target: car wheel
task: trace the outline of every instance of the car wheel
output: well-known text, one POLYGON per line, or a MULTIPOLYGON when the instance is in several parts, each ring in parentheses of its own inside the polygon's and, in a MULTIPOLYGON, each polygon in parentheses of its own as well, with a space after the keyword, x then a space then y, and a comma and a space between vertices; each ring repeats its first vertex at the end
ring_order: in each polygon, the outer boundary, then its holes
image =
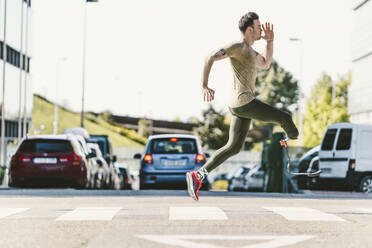
POLYGON ((372 175, 368 175, 368 176, 363 177, 361 181, 360 182, 359 187, 359 191, 363 192, 364 193, 372 193, 372 175))

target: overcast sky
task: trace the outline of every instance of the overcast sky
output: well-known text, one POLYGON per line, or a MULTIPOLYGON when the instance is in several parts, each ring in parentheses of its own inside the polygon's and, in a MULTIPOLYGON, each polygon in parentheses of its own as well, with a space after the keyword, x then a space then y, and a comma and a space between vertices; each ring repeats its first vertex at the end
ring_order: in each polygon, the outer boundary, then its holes
MULTIPOLYGON (((98 112, 108 110, 116 114, 134 116, 146 116, 151 118, 172 120, 178 117, 185 121, 192 116, 200 117, 203 109, 208 108, 201 98, 201 74, 205 56, 232 41, 241 39, 238 23, 241 16, 247 12, 253 11, 259 14, 261 22, 270 22, 274 24, 274 58, 284 68, 294 74, 297 79, 301 79, 301 49, 303 48, 302 86, 305 93, 309 97, 311 88, 323 72, 327 72, 336 79, 350 71, 350 37, 352 26, 352 13, 350 0, 300 0, 258 0, 254 1, 240 0, 99 0, 99 3, 87 3, 86 97, 85 109, 98 112), (302 38, 302 43, 289 41, 290 37, 302 38)), ((77 111, 81 111, 83 31, 85 0, 33 0, 33 50, 32 73, 34 91, 54 101, 56 96, 57 69, 59 72, 59 87, 58 101, 77 111)), ((227 111, 233 80, 231 69, 228 60, 215 62, 210 75, 210 87, 216 90, 214 105, 219 109, 227 111)), ((264 51, 265 41, 257 41, 254 46, 259 53, 264 51)))

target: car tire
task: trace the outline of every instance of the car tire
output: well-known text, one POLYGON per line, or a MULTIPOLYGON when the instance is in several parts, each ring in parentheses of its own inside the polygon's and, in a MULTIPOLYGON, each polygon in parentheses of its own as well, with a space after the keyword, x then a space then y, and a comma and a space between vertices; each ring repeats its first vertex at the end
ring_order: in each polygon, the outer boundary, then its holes
POLYGON ((370 193, 368 194, 372 193, 372 175, 366 175, 368 176, 364 176, 361 180, 359 186, 359 191, 365 193, 370 193))

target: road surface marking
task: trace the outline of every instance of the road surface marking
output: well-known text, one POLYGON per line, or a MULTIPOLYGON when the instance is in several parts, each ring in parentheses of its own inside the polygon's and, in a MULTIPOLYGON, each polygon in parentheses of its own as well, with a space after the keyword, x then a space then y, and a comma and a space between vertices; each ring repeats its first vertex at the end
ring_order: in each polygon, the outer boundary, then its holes
POLYGON ((358 208, 357 210, 364 213, 372 213, 372 208, 358 208))
POLYGON ((22 212, 23 212, 29 209, 30 208, 0 208, 0 219, 3 218, 7 217, 8 216, 22 212))
POLYGON ((169 220, 226 220, 228 219, 225 213, 220 209, 216 207, 170 207, 169 210, 169 220))
POLYGON ((76 208, 76 209, 65 214, 56 219, 56 221, 64 221, 66 220, 71 221, 92 220, 112 220, 113 216, 118 212, 119 212, 121 208, 97 208, 91 207, 93 208, 76 208))
POLYGON ((159 243, 164 244, 173 245, 188 248, 222 248, 223 246, 212 244, 208 244, 207 240, 212 240, 214 241, 219 240, 224 241, 222 240, 231 241, 231 240, 238 241, 262 241, 264 242, 247 245, 240 246, 236 248, 273 248, 286 246, 295 244, 315 237, 315 236, 306 235, 286 236, 271 236, 265 235, 243 236, 234 236, 230 235, 226 236, 222 235, 135 235, 139 238, 145 239, 159 243), (202 241, 206 240, 206 242, 202 241))
POLYGON ((293 207, 262 207, 268 210, 279 214, 286 218, 287 220, 302 221, 345 221, 345 220, 335 215, 322 212, 318 210, 309 208, 293 207))

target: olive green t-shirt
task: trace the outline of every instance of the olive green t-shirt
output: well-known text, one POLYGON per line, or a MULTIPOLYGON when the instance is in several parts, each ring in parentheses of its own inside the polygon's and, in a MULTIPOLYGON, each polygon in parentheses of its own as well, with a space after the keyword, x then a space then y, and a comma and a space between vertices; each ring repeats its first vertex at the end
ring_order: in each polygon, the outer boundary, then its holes
POLYGON ((234 84, 232 100, 229 107, 234 108, 242 106, 252 101, 255 97, 254 90, 255 90, 256 70, 256 59, 257 53, 246 42, 242 41, 240 42, 234 42, 224 47, 224 49, 230 60, 232 66, 234 77, 234 84))

